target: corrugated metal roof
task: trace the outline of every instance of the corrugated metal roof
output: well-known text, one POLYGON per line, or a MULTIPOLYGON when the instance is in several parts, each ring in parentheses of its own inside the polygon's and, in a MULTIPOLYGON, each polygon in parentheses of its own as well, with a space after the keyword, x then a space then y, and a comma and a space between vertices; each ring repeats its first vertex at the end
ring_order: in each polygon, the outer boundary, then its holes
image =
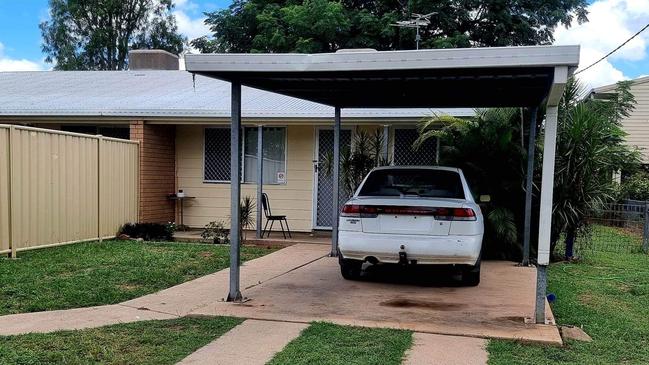
MULTIPOLYGON (((192 118, 221 119, 230 117, 230 83, 196 74, 194 79, 192 74, 184 71, 148 71, 54 71, 32 72, 0 72, 0 117, 85 117, 192 118)), ((333 118, 334 108, 308 101, 251 88, 244 87, 242 91, 242 117, 252 119, 311 118, 333 118)), ((473 109, 343 109, 343 117, 363 119, 367 118, 414 119, 437 113, 459 116, 469 116, 474 114, 473 109)))

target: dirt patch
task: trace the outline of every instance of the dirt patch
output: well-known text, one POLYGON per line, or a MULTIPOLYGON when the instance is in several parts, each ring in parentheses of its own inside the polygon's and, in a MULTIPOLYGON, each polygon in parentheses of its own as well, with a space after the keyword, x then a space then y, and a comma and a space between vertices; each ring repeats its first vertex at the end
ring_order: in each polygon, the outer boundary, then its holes
POLYGON ((137 284, 121 284, 117 286, 120 290, 127 291, 134 291, 140 289, 141 286, 137 284))
POLYGON ((204 258, 208 258, 213 256, 214 254, 213 252, 207 251, 202 251, 204 252, 200 252, 199 255, 204 258))
POLYGON ((392 307, 399 308, 417 308, 433 310, 444 311, 451 311, 458 310, 465 306, 464 304, 457 303, 435 302, 419 300, 409 299, 394 299, 392 300, 386 301, 379 303, 382 306, 392 307))

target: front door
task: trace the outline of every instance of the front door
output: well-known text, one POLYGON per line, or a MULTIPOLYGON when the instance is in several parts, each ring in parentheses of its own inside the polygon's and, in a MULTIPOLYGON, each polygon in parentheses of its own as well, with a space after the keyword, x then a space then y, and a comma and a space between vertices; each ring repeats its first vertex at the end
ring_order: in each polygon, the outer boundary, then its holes
MULTIPOLYGON (((333 129, 323 129, 317 129, 317 158, 314 170, 315 178, 314 215, 315 229, 331 229, 333 221, 333 208, 332 204, 333 194, 333 177, 326 173, 326 169, 322 167, 322 162, 328 154, 333 154, 334 140, 334 134, 333 129)), ((341 144, 341 151, 351 145, 351 130, 347 129, 343 129, 340 134, 341 144)), ((350 197, 341 188, 339 198, 341 204, 347 201, 350 197)))

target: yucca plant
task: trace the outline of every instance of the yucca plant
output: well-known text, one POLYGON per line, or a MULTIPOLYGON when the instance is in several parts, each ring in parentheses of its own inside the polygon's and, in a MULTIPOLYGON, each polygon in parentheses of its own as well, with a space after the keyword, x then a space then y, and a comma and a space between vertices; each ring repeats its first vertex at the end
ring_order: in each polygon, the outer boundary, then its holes
POLYGON ((256 206, 255 201, 249 196, 244 196, 241 200, 239 206, 239 236, 242 244, 246 242, 246 237, 245 230, 251 228, 255 223, 256 206))
MULTIPOLYGON (((352 139, 351 147, 341 149, 340 160, 340 177, 341 187, 344 193, 351 196, 359 186, 364 178, 373 168, 390 164, 389 160, 382 156, 382 148, 384 141, 383 133, 378 129, 371 133, 364 130, 359 130, 354 135, 352 139)), ((329 151, 323 158, 322 165, 326 175, 330 176, 333 172, 333 152, 329 151)))
POLYGON ((638 151, 628 146, 625 142, 626 134, 621 127, 621 119, 629 114, 635 102, 629 90, 629 83, 619 83, 614 98, 605 101, 582 97, 584 90, 577 81, 571 79, 566 86, 559 111, 555 173, 552 237, 552 252, 562 234, 565 234, 565 259, 571 259, 574 254, 573 249, 575 240, 587 226, 586 215, 615 199, 616 185, 612 178, 613 173, 620 170, 633 171, 639 167, 640 155, 638 151))

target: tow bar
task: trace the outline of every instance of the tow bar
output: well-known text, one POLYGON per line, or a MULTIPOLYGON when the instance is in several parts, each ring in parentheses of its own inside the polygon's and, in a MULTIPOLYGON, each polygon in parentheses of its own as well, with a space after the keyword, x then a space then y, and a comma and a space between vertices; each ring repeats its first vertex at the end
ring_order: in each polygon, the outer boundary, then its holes
POLYGON ((407 254, 405 250, 405 246, 404 245, 400 245, 399 258, 399 264, 403 266, 404 266, 408 265, 408 261, 407 254))

